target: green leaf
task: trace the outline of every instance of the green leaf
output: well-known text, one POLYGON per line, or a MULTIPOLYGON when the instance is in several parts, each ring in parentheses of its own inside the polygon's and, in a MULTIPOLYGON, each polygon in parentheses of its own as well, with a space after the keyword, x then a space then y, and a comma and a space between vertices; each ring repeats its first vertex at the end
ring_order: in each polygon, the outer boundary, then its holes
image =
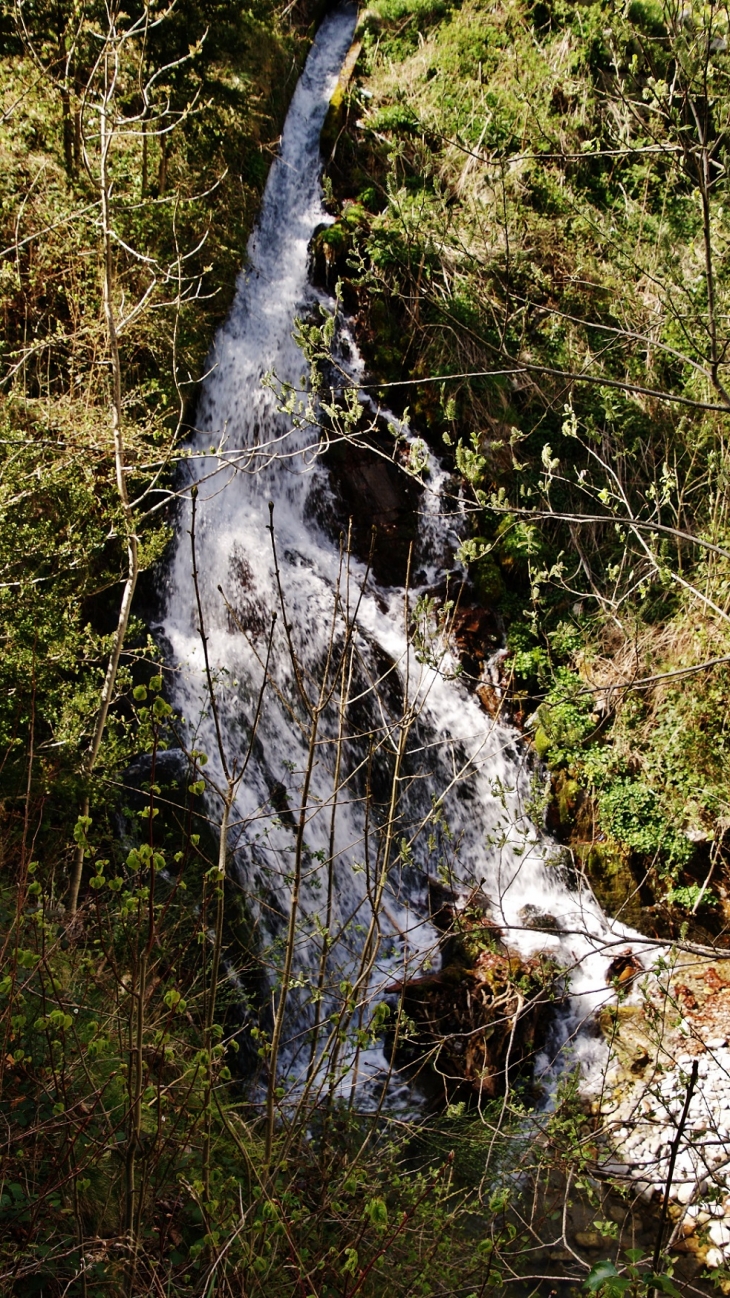
POLYGON ((382 1198, 376 1197, 370 1199, 366 1205, 364 1211, 364 1215, 376 1229, 382 1231, 387 1227, 388 1217, 387 1206, 382 1198))
POLYGON ((668 1294, 673 1298, 681 1298, 680 1292, 677 1287, 665 1273, 653 1275, 651 1283, 657 1288, 668 1294))
POLYGON ((358 1265, 358 1253, 356 1249, 349 1247, 345 1249, 345 1261, 342 1267, 342 1273, 354 1276, 356 1273, 358 1265))
POLYGON ((593 1293, 602 1291, 611 1298, 618 1295, 622 1295, 631 1285, 631 1281, 625 1276, 619 1274, 613 1262, 606 1260, 602 1260, 595 1263, 584 1283, 584 1288, 593 1293))
POLYGON ((78 816, 73 832, 73 836, 76 843, 81 846, 87 846, 86 838, 88 830, 91 826, 92 822, 91 818, 87 816, 78 816))

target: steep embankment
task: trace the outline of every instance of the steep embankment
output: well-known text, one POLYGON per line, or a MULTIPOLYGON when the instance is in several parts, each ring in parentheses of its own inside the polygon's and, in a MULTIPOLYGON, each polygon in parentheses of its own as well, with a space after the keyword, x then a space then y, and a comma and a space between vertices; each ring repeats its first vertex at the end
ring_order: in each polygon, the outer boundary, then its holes
MULTIPOLYGON (((727 772, 728 653, 725 338, 727 206, 723 201, 728 65, 721 19, 714 11, 679 19, 655 4, 633 4, 622 17, 605 5, 421 4, 381 0, 362 14, 358 74, 328 135, 334 226, 319 237, 320 273, 341 287, 369 365, 391 406, 409 406, 419 430, 456 463, 469 484, 470 533, 462 552, 470 562, 469 603, 497 613, 507 634, 502 684, 552 776, 550 827, 568 843, 608 912, 659 936, 677 936, 687 923, 700 939, 724 935, 728 897, 724 845, 730 800, 727 772)), ((491 643, 465 663, 488 699, 491 643)))

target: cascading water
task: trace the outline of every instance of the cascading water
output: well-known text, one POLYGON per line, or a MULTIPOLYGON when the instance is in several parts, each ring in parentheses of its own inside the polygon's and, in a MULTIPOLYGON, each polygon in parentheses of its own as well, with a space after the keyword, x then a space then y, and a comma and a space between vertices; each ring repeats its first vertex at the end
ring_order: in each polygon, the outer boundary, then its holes
MULTIPOLYGON (((548 950, 571 971, 572 1010, 562 1025, 563 1041, 605 996, 607 952, 627 931, 608 923, 590 892, 571 883, 551 841, 531 823, 526 810, 533 784, 515 732, 487 717, 456 674, 409 644, 405 591, 376 585, 358 560, 346 557, 317 520, 315 502, 328 495, 328 479, 307 426, 292 426, 264 375, 300 387, 307 365, 292 336, 294 321, 324 299, 307 282, 308 245, 317 226, 327 219, 321 201, 319 135, 356 20, 349 6, 329 14, 320 29, 293 99, 230 318, 216 340, 199 412, 189 471, 197 485, 197 563, 210 666, 215 679, 221 735, 230 765, 241 764, 249 744, 274 612, 280 611, 271 641, 270 675, 245 776, 237 788, 229 841, 235 871, 256 913, 276 970, 299 870, 298 916, 283 1061, 291 1076, 306 1070, 319 991, 331 999, 345 980, 366 979, 371 1002, 387 984, 437 958, 437 935, 427 921, 426 878, 447 866, 467 889, 479 883, 512 944, 525 953, 548 950), (525 906, 556 918, 560 932, 538 932, 524 923, 525 906), (324 677, 332 683, 319 711, 316 739, 302 693, 316 701, 324 677), (282 613, 268 525, 271 500, 285 618, 282 613), (375 922, 372 905, 380 878, 386 883, 375 922), (326 980, 322 983, 322 941, 327 941, 326 980), (292 654, 284 624, 291 626, 292 654)), ((212 779, 224 785, 206 684, 191 561, 188 500, 171 565, 162 627, 175 671, 174 702, 187 721, 190 744, 209 753, 212 779)), ((430 581, 443 562, 444 532, 437 501, 445 477, 433 462, 429 493, 423 496, 419 569, 430 581)), ((366 1092, 386 1063, 378 1047, 356 1052, 359 1083, 366 1092)))

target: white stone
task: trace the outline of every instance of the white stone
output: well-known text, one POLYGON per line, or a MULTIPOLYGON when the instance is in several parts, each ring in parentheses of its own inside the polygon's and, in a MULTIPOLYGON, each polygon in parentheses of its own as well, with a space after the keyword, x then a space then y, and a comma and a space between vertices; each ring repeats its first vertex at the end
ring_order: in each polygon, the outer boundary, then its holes
POLYGON ((709 1229, 709 1236, 713 1244, 719 1247, 723 1247, 730 1244, 730 1227, 724 1221, 714 1221, 709 1229))
POLYGON ((690 1200, 694 1194, 695 1186, 694 1182, 685 1182, 678 1187, 676 1195, 677 1200, 682 1204, 689 1204, 690 1200))
POLYGON ((724 1259, 722 1251, 716 1247, 712 1247, 707 1250, 706 1259, 706 1265, 712 1269, 722 1266, 724 1259))

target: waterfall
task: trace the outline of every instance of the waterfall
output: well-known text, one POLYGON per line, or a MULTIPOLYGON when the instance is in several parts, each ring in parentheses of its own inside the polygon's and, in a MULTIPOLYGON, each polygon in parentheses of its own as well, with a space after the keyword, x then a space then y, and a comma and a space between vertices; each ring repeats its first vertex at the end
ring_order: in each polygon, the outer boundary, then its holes
MULTIPOLYGON (((215 680, 220 727, 229 762, 241 764, 249 747, 269 644, 271 685, 265 690, 246 772, 237 789, 229 840, 233 870, 258 920, 274 975, 289 914, 303 786, 309 771, 301 865, 301 895, 283 1065, 292 1076, 306 1069, 324 928, 332 934, 327 963, 327 998, 366 966, 371 1002, 395 980, 438 961, 437 934, 428 921, 426 877, 451 876, 467 890, 478 884, 489 899, 495 920, 520 952, 550 951, 570 973, 572 1000, 560 1030, 588 1060, 596 1045, 578 1027, 607 995, 605 968, 627 931, 607 920, 589 889, 568 871, 560 851, 530 815, 534 779, 522 740, 510 726, 487 716, 454 669, 448 650, 435 658, 409 644, 405 591, 374 582, 360 559, 346 556, 319 519, 331 488, 311 430, 280 413, 280 401, 265 374, 301 389, 307 366, 293 336, 294 321, 328 300, 307 282, 308 247, 314 230, 327 219, 321 196, 319 134, 355 26, 355 11, 348 6, 333 11, 324 19, 295 92, 229 318, 215 340, 190 449, 189 471, 197 486, 197 563, 210 666, 215 680), (331 697, 325 700, 309 768, 311 731, 300 690, 314 696, 325 671, 331 671, 331 697), (390 867, 377 923, 372 930, 371 902, 390 833, 390 867), (557 920, 552 931, 537 932, 526 920, 526 907, 557 920), (285 615, 281 611, 269 525, 270 500, 285 615), (290 653, 285 623, 290 626, 296 661, 290 653), (389 799, 394 786, 398 795, 394 814, 389 799)), ((184 503, 168 575, 162 622, 173 677, 172 702, 185 720, 189 745, 206 751, 211 779, 224 784, 208 696, 191 569, 190 499, 184 503)), ((440 498, 448 479, 434 460, 421 507, 419 573, 428 584, 450 543, 448 512, 440 498)), ((358 1053, 359 1082, 367 1091, 387 1065, 378 1044, 358 1053)), ((211 792, 211 816, 219 815, 211 792)))

